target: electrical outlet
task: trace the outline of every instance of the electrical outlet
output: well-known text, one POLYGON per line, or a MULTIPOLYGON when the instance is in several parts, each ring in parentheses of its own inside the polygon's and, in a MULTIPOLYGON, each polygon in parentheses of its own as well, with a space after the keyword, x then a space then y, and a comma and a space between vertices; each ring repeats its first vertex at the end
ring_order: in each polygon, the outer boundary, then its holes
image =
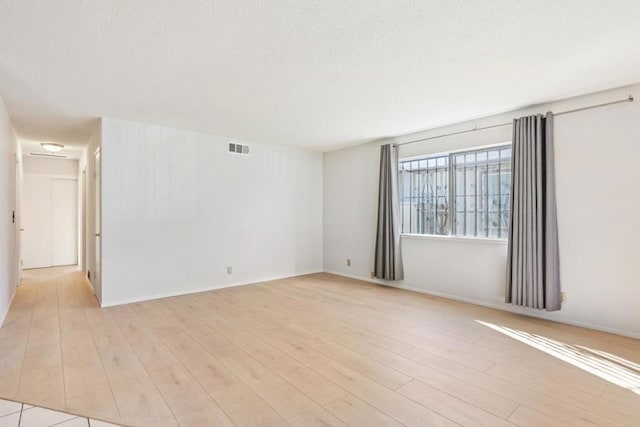
POLYGON ((351 259, 347 259, 346 262, 348 267, 349 266, 350 268, 351 264, 351 259))
POLYGON ((230 275, 232 274, 232 266, 228 266, 227 269, 227 274, 230 275))
POLYGON ((567 300, 567 293, 565 292, 560 292, 560 301, 562 302, 566 302, 567 300))

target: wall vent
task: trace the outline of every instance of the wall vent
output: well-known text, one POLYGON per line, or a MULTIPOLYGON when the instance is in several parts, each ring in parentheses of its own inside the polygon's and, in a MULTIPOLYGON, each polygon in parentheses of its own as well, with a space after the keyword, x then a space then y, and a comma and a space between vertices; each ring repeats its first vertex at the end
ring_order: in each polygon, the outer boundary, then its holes
POLYGON ((229 147, 228 151, 231 153, 237 154, 248 155, 250 154, 250 149, 249 145, 230 142, 229 143, 229 147))

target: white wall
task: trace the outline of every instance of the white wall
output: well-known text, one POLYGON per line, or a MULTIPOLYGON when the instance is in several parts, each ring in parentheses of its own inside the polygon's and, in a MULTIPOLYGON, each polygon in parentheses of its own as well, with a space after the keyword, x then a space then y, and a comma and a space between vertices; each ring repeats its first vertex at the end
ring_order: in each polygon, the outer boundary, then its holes
POLYGON ((71 177, 78 177, 78 159, 64 159, 48 158, 28 156, 24 156, 23 161, 23 169, 24 173, 53 175, 57 175, 71 177))
POLYGON ((3 323, 19 279, 17 266, 18 254, 17 236, 19 227, 18 223, 12 222, 12 211, 16 210, 16 215, 19 215, 16 193, 16 168, 20 171, 20 164, 21 154, 16 135, 11 123, 6 109, 2 100, 0 98, 0 326, 3 323))
MULTIPOLYGON (((560 312, 549 313, 513 307, 504 303, 506 243, 468 239, 402 237, 405 272, 405 281, 389 284, 569 323, 640 337, 640 214, 640 101, 556 117, 555 125, 557 192, 562 290, 567 292, 567 299, 560 312)), ((550 110, 557 112, 623 98, 631 94, 640 100, 640 86, 632 86, 428 131, 327 153, 324 157, 324 270, 369 280, 373 268, 379 156, 379 144, 387 142, 401 142, 509 121, 518 116, 550 110), (346 258, 352 259, 352 267, 347 267, 346 258)), ((500 143, 511 140, 511 126, 402 146, 400 150, 401 157, 500 143)))
POLYGON ((228 138, 105 118, 102 122, 102 236, 103 306, 321 271, 322 267, 322 154, 283 146, 250 143, 251 156, 228 154, 228 138), (233 266, 233 274, 227 275, 227 266, 233 266))

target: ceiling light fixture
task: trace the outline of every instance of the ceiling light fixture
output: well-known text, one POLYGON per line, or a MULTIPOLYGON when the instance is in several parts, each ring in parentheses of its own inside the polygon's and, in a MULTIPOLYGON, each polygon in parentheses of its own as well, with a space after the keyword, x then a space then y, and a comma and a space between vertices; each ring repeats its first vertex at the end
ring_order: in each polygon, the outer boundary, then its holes
POLYGON ((64 145, 55 143, 41 143, 41 146, 46 150, 50 152, 55 153, 61 151, 64 147, 64 145))

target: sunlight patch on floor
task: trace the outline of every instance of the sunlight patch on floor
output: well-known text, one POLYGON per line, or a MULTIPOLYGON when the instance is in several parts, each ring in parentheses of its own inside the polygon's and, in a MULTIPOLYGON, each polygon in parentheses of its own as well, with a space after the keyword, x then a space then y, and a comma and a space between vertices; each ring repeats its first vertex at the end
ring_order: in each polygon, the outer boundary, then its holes
POLYGON ((482 321, 475 320, 479 323, 501 333, 555 357, 618 386, 623 387, 635 393, 640 395, 640 365, 615 355, 602 351, 578 345, 572 345, 542 336, 482 321))

